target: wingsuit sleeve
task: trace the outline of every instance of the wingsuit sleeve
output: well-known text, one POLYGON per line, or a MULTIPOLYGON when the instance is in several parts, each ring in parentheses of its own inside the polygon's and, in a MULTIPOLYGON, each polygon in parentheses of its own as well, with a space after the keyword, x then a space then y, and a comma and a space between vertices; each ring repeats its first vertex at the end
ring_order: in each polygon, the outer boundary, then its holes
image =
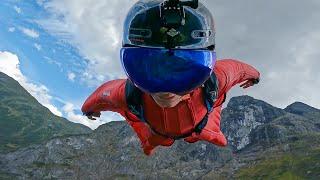
MULTIPOLYGON (((99 87, 89 96, 85 102, 82 107, 82 112, 85 114, 89 114, 94 112, 109 111, 117 112, 121 114, 126 120, 129 125, 130 125, 137 135, 141 142, 141 144, 146 151, 153 147, 147 147, 148 139, 151 135, 151 131, 149 127, 143 122, 139 120, 136 116, 129 112, 126 102, 125 91, 126 80, 121 79, 117 80, 110 81, 105 83, 99 87)), ((149 152, 145 152, 146 154, 149 152)))
POLYGON ((249 65, 236 60, 227 60, 223 60, 217 61, 215 66, 214 71, 218 79, 219 87, 218 99, 216 103, 217 105, 209 115, 209 119, 207 124, 201 132, 200 134, 193 133, 193 135, 184 139, 188 142, 193 143, 199 140, 204 140, 220 146, 227 146, 227 140, 223 134, 220 129, 220 124, 222 104, 224 100, 226 93, 235 85, 244 81, 252 79, 257 79, 260 77, 260 73, 253 67, 249 65))
POLYGON ((219 84, 219 97, 228 92, 231 88, 237 84, 247 80, 260 78, 260 73, 252 66, 237 60, 230 59, 227 59, 223 60, 218 60, 216 64, 214 70, 217 76, 219 84))
POLYGON ((123 115, 126 107, 125 102, 125 98, 122 92, 120 91, 124 90, 126 81, 124 79, 120 79, 118 80, 108 81, 99 87, 88 97, 83 105, 81 111, 85 114, 104 111, 110 111, 117 112, 123 115))

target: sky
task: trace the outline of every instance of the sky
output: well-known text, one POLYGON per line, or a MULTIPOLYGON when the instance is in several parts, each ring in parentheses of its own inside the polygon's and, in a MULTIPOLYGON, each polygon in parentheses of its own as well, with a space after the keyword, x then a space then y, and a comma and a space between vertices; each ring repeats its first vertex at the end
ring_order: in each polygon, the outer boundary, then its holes
MULTIPOLYGON (((124 119, 119 114, 105 111, 99 121, 92 121, 83 116, 80 110, 83 102, 98 86, 107 81, 120 78, 126 78, 119 59, 119 51, 121 47, 122 24, 129 9, 137 1, 133 0, 67 0, 2 0, 0 6, 0 71, 5 73, 16 79, 25 88, 42 104, 48 108, 55 114, 66 118, 70 121, 83 124, 93 129, 106 122, 124 119)), ((261 84, 246 90, 236 87, 228 95, 228 101, 232 96, 249 95, 278 107, 283 108, 292 103, 298 101, 303 102, 319 109, 320 105, 320 70, 319 52, 320 42, 320 23, 317 23, 320 18, 320 1, 316 0, 300 1, 296 0, 268 1, 243 0, 233 1, 210 0, 201 0, 213 14, 216 24, 216 48, 218 59, 224 59, 228 58, 237 59, 256 67, 261 72, 261 84)))

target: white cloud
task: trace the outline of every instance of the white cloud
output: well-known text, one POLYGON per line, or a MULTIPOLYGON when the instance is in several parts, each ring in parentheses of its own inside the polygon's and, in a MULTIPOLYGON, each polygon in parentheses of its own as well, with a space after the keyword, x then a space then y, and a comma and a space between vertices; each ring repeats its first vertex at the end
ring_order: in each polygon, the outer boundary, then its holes
POLYGON ((43 48, 42 47, 40 44, 34 43, 34 47, 39 51, 43 48))
POLYGON ((21 71, 20 70, 19 64, 20 64, 18 57, 16 55, 9 52, 3 51, 5 52, 0 51, 0 71, 4 73, 13 78, 19 82, 25 82, 26 80, 21 71))
POLYGON ((96 86, 106 80, 113 79, 126 76, 125 75, 122 70, 119 55, 119 51, 121 44, 122 26, 125 16, 129 9, 136 1, 129 0, 109 1, 105 1, 101 0, 97 1, 93 5, 91 1, 83 0, 71 0, 67 1, 59 0, 52 0, 38 3, 41 5, 52 14, 51 18, 39 21, 38 21, 40 25, 51 33, 64 39, 72 44, 79 49, 82 56, 88 60, 88 67, 85 71, 77 76, 90 85, 96 86))
POLYGON ((68 74, 68 79, 73 82, 76 76, 74 73, 70 72, 68 74))
POLYGON ((57 61, 53 60, 50 58, 46 56, 44 57, 49 64, 52 64, 58 66, 60 69, 62 67, 62 63, 61 63, 57 61))
POLYGON ((25 27, 20 27, 20 30, 26 35, 32 38, 39 38, 39 36, 40 36, 38 32, 32 29, 24 28, 25 27))
POLYGON ((79 123, 89 127, 94 130, 95 129, 99 127, 100 125, 113 121, 124 121, 124 119, 119 113, 111 112, 101 112, 101 116, 95 120, 94 121, 89 119, 81 113, 79 113, 81 108, 82 102, 73 103, 69 102, 66 101, 59 98, 56 98, 54 99, 58 101, 64 105, 62 109, 65 119, 66 118, 71 121, 75 123, 79 123))
POLYGON ((46 0, 36 0, 36 1, 40 6, 44 4, 42 3, 46 0))
MULTIPOLYGON (((283 107, 295 101, 302 101, 313 106, 320 108, 319 81, 319 70, 315 67, 320 67, 319 54, 316 50, 320 45, 317 35, 320 31, 318 20, 320 16, 319 11, 320 5, 319 1, 310 1, 302 3, 297 0, 270 1, 266 2, 250 0, 246 1, 207 1, 203 1, 214 15, 216 22, 217 36, 216 41, 219 58, 233 58, 241 60, 256 67, 261 73, 261 83, 257 86, 246 91, 235 89, 228 97, 247 93, 255 97, 266 101, 276 106, 283 107)), ((52 0, 39 3, 52 14, 51 18, 38 22, 52 34, 62 37, 79 49, 81 55, 88 59, 88 68, 77 77, 83 81, 95 86, 106 80, 125 77, 119 61, 119 49, 121 45, 121 35, 123 21, 130 6, 137 1, 127 0, 111 1, 97 0, 94 5, 86 0, 52 0)))
POLYGON ((216 35, 217 51, 219 58, 236 58, 254 66, 261 72, 261 83, 255 87, 244 91, 239 88, 235 88, 232 92, 228 94, 229 98, 236 95, 247 94, 268 102, 278 107, 284 108, 295 101, 301 101, 315 107, 320 108, 320 95, 318 92, 320 88, 320 72, 317 67, 320 67, 320 60, 319 62, 320 51, 316 49, 320 46, 320 24, 316 23, 320 17, 319 9, 320 5, 319 1, 310 1, 303 3, 297 0, 269 1, 257 1, 250 0, 246 1, 204 1, 215 16, 217 33, 216 35))
POLYGON ((21 8, 16 6, 13 7, 15 11, 19 14, 21 13, 21 8))
POLYGON ((29 82, 29 81, 22 73, 20 69, 20 63, 18 58, 17 55, 5 51, 5 52, 0 51, 0 71, 15 79, 17 81, 34 97, 44 106, 48 108, 51 112, 58 116, 62 116, 62 114, 51 102, 53 97, 49 95, 49 91, 48 88, 43 85, 39 85, 29 82))
POLYGON ((7 29, 9 30, 7 31, 11 32, 15 32, 15 28, 13 27, 11 27, 7 29))
POLYGON ((51 104, 43 104, 43 106, 47 107, 52 113, 60 117, 62 117, 62 113, 60 112, 58 108, 51 104))
POLYGON ((74 111, 76 110, 75 106, 71 103, 67 102, 63 108, 63 112, 66 114, 66 118, 71 121, 75 123, 80 123, 89 127, 92 129, 95 129, 101 125, 106 123, 106 122, 100 119, 98 119, 94 121, 91 120, 81 114, 78 114, 74 111))
POLYGON ((62 74, 64 71, 64 69, 62 63, 61 63, 46 56, 44 56, 44 58, 48 64, 56 66, 60 71, 62 74))

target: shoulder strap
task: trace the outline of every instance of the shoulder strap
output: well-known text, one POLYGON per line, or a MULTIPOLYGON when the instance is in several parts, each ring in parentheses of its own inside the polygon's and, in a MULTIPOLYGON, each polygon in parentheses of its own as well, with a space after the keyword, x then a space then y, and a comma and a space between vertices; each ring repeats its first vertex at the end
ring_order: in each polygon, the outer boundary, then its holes
POLYGON ((214 108, 214 103, 216 102, 218 94, 218 81, 216 76, 214 72, 213 72, 209 78, 203 85, 203 93, 205 104, 207 109, 207 113, 206 114, 199 124, 196 126, 194 131, 199 134, 206 125, 208 121, 209 115, 213 110, 214 108))
POLYGON ((125 87, 125 91, 126 101, 128 108, 129 109, 131 113, 135 114, 139 119, 145 122, 144 118, 142 116, 143 112, 142 101, 142 91, 138 88, 128 79, 127 79, 125 87))
POLYGON ((209 112, 210 113, 214 107, 213 107, 216 100, 217 100, 218 92, 218 80, 214 72, 213 72, 207 81, 204 83, 203 88, 204 93, 202 94, 204 95, 205 103, 209 112))

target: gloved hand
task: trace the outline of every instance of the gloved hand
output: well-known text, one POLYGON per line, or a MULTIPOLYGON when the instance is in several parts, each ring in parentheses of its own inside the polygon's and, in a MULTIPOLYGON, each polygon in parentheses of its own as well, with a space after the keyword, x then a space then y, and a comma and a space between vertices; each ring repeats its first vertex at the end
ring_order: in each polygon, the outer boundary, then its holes
POLYGON ((95 116, 96 117, 100 117, 101 115, 101 113, 99 112, 87 112, 89 113, 84 113, 84 115, 88 117, 88 118, 92 120, 96 120, 95 116))
POLYGON ((239 86, 245 89, 249 87, 259 83, 260 79, 259 78, 257 79, 251 79, 247 80, 242 84, 239 86))

